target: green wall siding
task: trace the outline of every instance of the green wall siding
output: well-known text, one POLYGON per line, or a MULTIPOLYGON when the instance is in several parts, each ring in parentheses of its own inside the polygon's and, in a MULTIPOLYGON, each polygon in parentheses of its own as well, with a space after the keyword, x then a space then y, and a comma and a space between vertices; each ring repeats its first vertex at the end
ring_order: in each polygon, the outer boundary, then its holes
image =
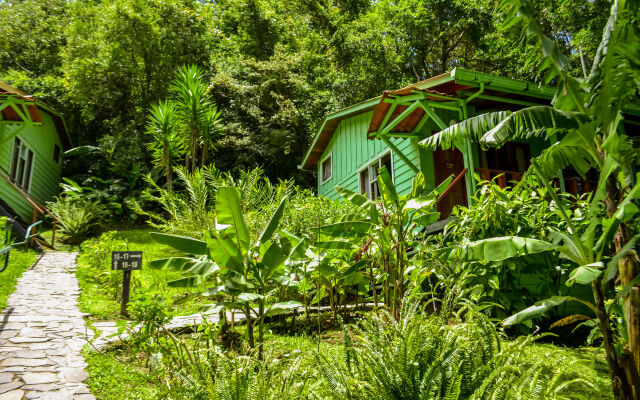
MULTIPOLYGON (((41 110, 43 122, 41 126, 26 127, 22 128, 16 125, 0 125, 0 166, 5 171, 0 171, 4 176, 10 172, 14 140, 17 131, 17 136, 33 150, 34 158, 29 195, 43 204, 51 200, 59 191, 59 184, 61 180, 61 163, 56 163, 53 158, 55 144, 63 150, 62 144, 58 135, 52 118, 50 114, 41 110)), ((4 180, 0 178, 0 197, 24 220, 30 222, 33 214, 33 207, 4 180)), ((60 157, 62 159, 62 150, 60 157)))
MULTIPOLYGON (((390 150, 381 140, 367 140, 367 132, 373 112, 371 111, 342 120, 336 129, 332 139, 323 154, 318 165, 318 194, 333 199, 340 198, 333 188, 337 185, 342 186, 354 191, 359 192, 359 171, 376 159, 390 150), (330 153, 332 157, 332 178, 323 184, 321 170, 322 163, 330 153)), ((403 194, 411 190, 411 180, 415 175, 412 169, 394 153, 392 160, 394 172, 394 182, 399 193, 403 194)), ((393 142, 416 166, 420 166, 420 151, 416 141, 405 139, 399 139, 393 138, 393 142)))

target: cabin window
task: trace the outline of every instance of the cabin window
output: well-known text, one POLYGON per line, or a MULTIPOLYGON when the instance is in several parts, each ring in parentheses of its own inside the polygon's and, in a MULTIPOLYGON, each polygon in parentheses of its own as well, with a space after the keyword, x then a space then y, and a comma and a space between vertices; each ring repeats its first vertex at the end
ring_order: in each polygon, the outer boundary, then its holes
POLYGON ((322 183, 326 182, 327 181, 332 178, 332 156, 330 153, 329 156, 322 161, 321 166, 321 173, 322 183))
POLYGON ((391 152, 389 152, 384 155, 373 162, 360 171, 360 193, 370 199, 376 199, 379 197, 379 193, 377 180, 378 174, 379 176, 378 170, 384 166, 388 169, 387 170, 393 179, 394 173, 393 173, 391 152))
POLYGON ((60 162, 61 148, 56 144, 54 147, 53 158, 54 162, 58 163, 60 162))
POLYGON ((16 137, 14 141, 14 145, 11 165, 10 176, 11 181, 28 193, 30 187, 34 155, 33 151, 29 148, 26 145, 22 140, 16 137))

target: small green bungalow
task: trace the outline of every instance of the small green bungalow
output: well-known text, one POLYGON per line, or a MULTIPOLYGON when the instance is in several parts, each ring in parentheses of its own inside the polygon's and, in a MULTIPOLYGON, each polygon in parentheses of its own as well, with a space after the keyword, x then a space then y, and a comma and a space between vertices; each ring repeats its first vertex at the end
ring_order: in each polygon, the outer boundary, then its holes
MULTIPOLYGON (((457 67, 449 72, 398 90, 386 91, 380 96, 328 115, 325 119, 303 159, 301 168, 317 172, 318 194, 331 198, 339 198, 333 187, 340 185, 374 199, 378 196, 376 179, 378 168, 385 165, 391 174, 399 194, 410 192, 412 179, 420 171, 424 171, 428 189, 432 189, 451 175, 456 176, 455 183, 438 205, 442 220, 448 216, 455 205, 462 204, 467 205, 476 190, 473 175, 478 174, 484 181, 499 176, 498 181, 503 187, 508 181, 518 180, 529 165, 531 157, 538 156, 546 144, 541 141, 515 142, 507 144, 499 149, 481 150, 478 144, 469 142, 461 149, 429 151, 418 145, 419 141, 457 122, 489 111, 514 110, 529 106, 548 105, 555 93, 554 89, 536 84, 477 72, 457 67)), ((559 180, 562 188, 575 193, 589 190, 589 181, 583 181, 574 173, 564 170, 564 178, 559 180)))
POLYGON ((52 199, 59 191, 63 153, 70 148, 70 140, 62 116, 48 106, 28 95, 4 83, 0 83, 0 215, 19 218, 24 224, 29 224, 38 219, 47 211, 44 204, 52 199))

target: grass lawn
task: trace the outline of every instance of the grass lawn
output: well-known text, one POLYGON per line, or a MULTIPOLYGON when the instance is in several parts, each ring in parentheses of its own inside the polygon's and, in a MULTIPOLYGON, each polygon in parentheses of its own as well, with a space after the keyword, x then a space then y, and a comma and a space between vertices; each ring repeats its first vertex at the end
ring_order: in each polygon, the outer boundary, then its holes
MULTIPOLYGON (((15 249, 10 252, 9 264, 6 270, 0 273, 0 310, 3 310, 6 306, 8 297, 14 290, 17 280, 22 274, 25 271, 32 266, 38 257, 38 254, 30 250, 15 250, 15 249)), ((4 257, 0 257, 0 262, 2 262, 2 266, 4 266, 4 257)))
MULTIPOLYGON (((198 292, 207 287, 206 283, 201 288, 193 288, 189 289, 168 287, 168 282, 182 277, 179 273, 173 271, 153 270, 148 267, 149 261, 180 254, 170 247, 158 244, 152 240, 149 235, 150 229, 120 230, 116 235, 116 239, 126 241, 128 246, 117 250, 134 250, 143 252, 143 265, 141 270, 132 272, 132 285, 131 300, 138 294, 159 295, 174 301, 182 298, 190 292, 198 292)), ((104 282, 109 274, 122 274, 122 272, 110 272, 110 259, 103 260, 103 271, 96 271, 79 258, 78 267, 76 274, 82 291, 79 302, 81 310, 92 315, 92 319, 99 320, 112 320, 121 318, 120 313, 120 304, 114 296, 115 286, 104 282), (102 281, 96 279, 96 273, 104 276, 102 281)), ((186 315, 198 312, 199 308, 209 303, 206 298, 198 296, 194 299, 175 307, 178 315, 186 315)))

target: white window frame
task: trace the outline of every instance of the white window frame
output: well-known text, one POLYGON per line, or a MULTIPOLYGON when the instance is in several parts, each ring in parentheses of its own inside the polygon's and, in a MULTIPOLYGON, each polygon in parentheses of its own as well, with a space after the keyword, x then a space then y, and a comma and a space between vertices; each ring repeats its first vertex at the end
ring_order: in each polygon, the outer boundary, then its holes
POLYGON ((371 200, 371 193, 370 189, 372 181, 371 180, 371 168, 377 165, 377 169, 381 167, 380 163, 383 158, 388 155, 390 156, 391 166, 391 171, 388 172, 391 174, 392 182, 395 183, 395 172, 394 174, 395 167, 394 163, 393 150, 387 149, 371 159, 358 169, 358 173, 357 178, 358 182, 359 194, 364 195, 371 200), (363 171, 367 170, 369 168, 368 177, 369 192, 363 193, 363 189, 362 184, 361 175, 363 171))
POLYGON ((325 157, 321 159, 320 164, 320 172, 319 170, 321 184, 325 183, 333 178, 333 164, 332 151, 325 156, 325 157), (323 169, 324 162, 328 159, 330 159, 330 175, 328 178, 324 179, 323 172, 324 174, 324 167, 323 169))
MULTIPOLYGON (((11 181, 25 192, 29 194, 31 187, 32 183, 34 166, 36 162, 36 154, 32 147, 27 144, 25 140, 21 137, 16 135, 13 142, 11 156, 11 160, 10 169, 9 173, 11 181), (28 156, 29 152, 33 153, 28 177, 28 184, 26 188, 22 185, 26 176, 24 172, 23 173, 22 179, 14 179, 13 174, 13 166, 15 154, 15 139, 20 140, 20 147, 18 150, 18 157, 21 157, 20 152, 21 154, 23 147, 26 151, 25 168, 29 167, 28 166, 28 156)), ((20 161, 19 158, 16 165, 16 169, 18 169, 20 161)), ((15 173, 17 174, 17 170, 15 173)))

